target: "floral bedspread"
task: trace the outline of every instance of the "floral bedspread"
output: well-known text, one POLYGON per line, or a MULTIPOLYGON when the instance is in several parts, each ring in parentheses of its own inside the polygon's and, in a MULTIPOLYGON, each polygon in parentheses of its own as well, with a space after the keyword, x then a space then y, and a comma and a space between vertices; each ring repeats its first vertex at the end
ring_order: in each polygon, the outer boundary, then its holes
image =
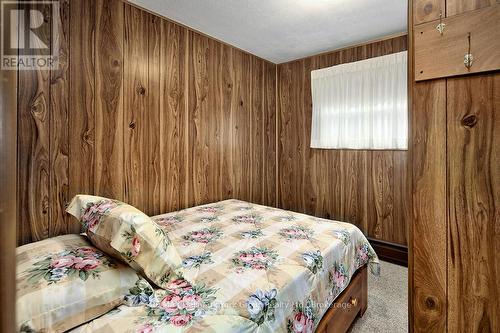
POLYGON ((378 259, 362 232, 352 224, 333 221, 235 200, 227 200, 221 202, 187 209, 158 216, 153 218, 168 234, 183 260, 177 276, 170 281, 167 289, 155 291, 156 300, 137 291, 133 292, 138 304, 147 304, 136 307, 122 306, 91 322, 74 330, 74 332, 259 332, 313 332, 321 318, 335 298, 344 290, 356 270, 363 265, 370 264, 373 273, 378 273, 378 259))

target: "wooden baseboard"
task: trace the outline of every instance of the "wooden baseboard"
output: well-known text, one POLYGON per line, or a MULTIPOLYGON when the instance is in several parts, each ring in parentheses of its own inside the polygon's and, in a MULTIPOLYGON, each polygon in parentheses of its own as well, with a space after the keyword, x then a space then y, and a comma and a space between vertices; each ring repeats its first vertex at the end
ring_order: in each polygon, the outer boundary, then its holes
POLYGON ((388 242, 371 238, 367 238, 380 259, 386 261, 403 266, 408 267, 408 250, 406 246, 401 245, 388 242))

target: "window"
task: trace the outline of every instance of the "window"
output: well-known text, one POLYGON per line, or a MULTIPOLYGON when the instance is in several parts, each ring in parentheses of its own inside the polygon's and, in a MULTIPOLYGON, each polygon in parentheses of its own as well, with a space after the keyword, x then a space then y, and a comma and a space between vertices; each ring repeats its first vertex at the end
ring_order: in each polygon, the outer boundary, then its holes
POLYGON ((407 51, 322 69, 311 72, 313 110, 312 121, 311 148, 336 149, 407 149, 408 140, 407 79, 407 51))

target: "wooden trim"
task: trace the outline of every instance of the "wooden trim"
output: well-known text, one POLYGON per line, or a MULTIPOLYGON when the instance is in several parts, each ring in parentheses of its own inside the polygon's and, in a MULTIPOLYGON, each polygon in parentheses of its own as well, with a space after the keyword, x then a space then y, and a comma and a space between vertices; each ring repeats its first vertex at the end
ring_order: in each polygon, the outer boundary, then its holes
POLYGON ((408 248, 405 246, 371 238, 367 238, 380 259, 386 261, 399 265, 403 266, 408 267, 408 248))
POLYGON ((2 190, 0 193, 0 235, 2 235, 2 240, 0 243, 0 266, 2 270, 0 274, 0 298, 2 301, 2 309, 0 312, 0 332, 15 332, 15 299, 16 285, 15 281, 16 263, 15 249, 16 245, 17 207, 17 186, 16 182, 17 176, 17 71, 13 70, 0 70, 0 159, 2 163, 0 170, 0 186, 2 190))
POLYGON ((407 17, 408 31, 408 43, 407 47, 408 51, 408 87, 407 91, 408 113, 408 144, 407 175, 409 184, 408 189, 409 196, 408 204, 409 206, 407 216, 407 246, 408 254, 407 258, 408 264, 408 332, 413 333, 413 306, 414 302, 413 297, 413 202, 412 198, 413 188, 412 189, 413 179, 412 165, 413 157, 413 146, 411 142, 412 134, 412 115, 414 79, 413 75, 414 71, 414 60, 413 53, 414 49, 413 44, 413 1, 409 0, 408 3, 407 17))
POLYGON ((341 293, 323 316, 316 330, 317 333, 343 333, 347 332, 357 318, 363 316, 367 308, 368 300, 367 286, 368 282, 367 266, 365 265, 357 270, 353 276, 347 288, 341 293))
POLYGON ((280 119, 278 109, 279 111, 279 95, 278 93, 279 89, 279 85, 278 66, 276 65, 274 66, 275 72, 275 110, 274 108, 275 114, 275 190, 275 207, 279 207, 280 200, 281 200, 280 196, 279 185, 279 138, 280 140, 279 133, 280 125, 279 121, 280 119))

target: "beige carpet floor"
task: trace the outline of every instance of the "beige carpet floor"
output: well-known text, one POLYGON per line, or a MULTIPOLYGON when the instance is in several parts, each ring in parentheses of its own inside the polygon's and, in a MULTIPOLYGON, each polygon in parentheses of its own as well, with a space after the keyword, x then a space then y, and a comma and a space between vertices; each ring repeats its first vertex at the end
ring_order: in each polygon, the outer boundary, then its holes
POLYGON ((381 273, 378 278, 369 273, 368 288, 368 307, 363 317, 357 319, 349 332, 352 333, 367 333, 382 332, 393 333, 408 332, 408 322, 408 271, 406 267, 396 265, 386 262, 381 261, 381 273))

